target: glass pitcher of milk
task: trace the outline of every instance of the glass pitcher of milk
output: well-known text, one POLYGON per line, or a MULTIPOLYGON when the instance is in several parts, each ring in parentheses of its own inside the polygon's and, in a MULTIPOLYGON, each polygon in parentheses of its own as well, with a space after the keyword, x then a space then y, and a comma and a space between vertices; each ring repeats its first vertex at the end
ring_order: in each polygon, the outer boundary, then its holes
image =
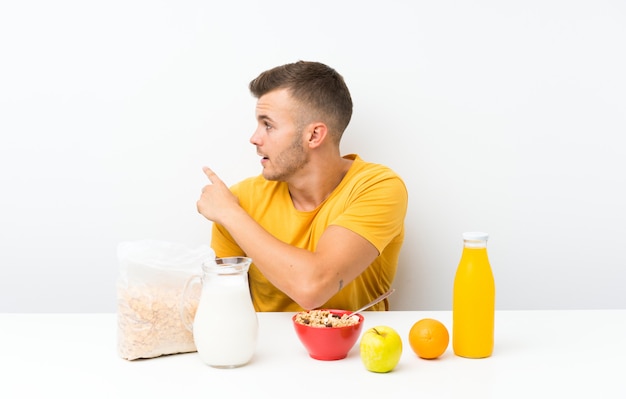
POLYGON ((197 351, 202 361, 210 366, 218 368, 233 368, 245 365, 250 361, 256 349, 258 330, 258 320, 251 298, 248 283, 248 270, 252 260, 246 257, 226 257, 207 261, 202 264, 202 276, 193 276, 188 279, 184 287, 183 296, 183 302, 190 288, 199 279, 202 285, 198 306, 191 326, 180 313, 186 327, 192 332, 197 351))

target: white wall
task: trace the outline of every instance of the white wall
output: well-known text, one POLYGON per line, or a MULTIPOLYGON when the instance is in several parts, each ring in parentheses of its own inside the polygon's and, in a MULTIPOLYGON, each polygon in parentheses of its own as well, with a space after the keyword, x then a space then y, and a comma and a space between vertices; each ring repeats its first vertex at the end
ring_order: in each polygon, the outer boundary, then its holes
POLYGON ((462 231, 479 230, 490 232, 489 253, 497 283, 498 309, 626 308, 626 213, 624 135, 626 128, 626 2, 605 0, 455 1, 304 1, 276 0, 235 2, 119 0, 86 2, 33 0, 0 4, 0 312, 115 312, 116 248, 119 241, 152 238, 198 245, 209 241, 210 224, 196 213, 195 203, 205 180, 200 167, 210 164, 228 184, 261 171, 258 157, 248 139, 254 128, 254 103, 246 84, 264 69, 300 59, 324 61, 343 74, 352 91, 356 111, 342 146, 344 153, 358 152, 366 160, 388 164, 405 178, 410 195, 406 242, 391 304, 397 309, 450 309, 453 275, 460 257, 462 231))

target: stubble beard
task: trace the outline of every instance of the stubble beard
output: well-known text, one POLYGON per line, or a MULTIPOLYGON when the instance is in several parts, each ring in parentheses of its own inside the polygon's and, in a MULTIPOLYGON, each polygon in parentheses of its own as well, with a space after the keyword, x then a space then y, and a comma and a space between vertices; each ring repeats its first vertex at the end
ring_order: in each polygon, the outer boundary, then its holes
POLYGON ((302 169, 308 164, 309 160, 308 156, 303 147, 301 130, 295 137, 291 144, 274 158, 271 160, 274 170, 271 174, 264 168, 263 174, 266 179, 272 181, 286 181, 297 172, 302 169))

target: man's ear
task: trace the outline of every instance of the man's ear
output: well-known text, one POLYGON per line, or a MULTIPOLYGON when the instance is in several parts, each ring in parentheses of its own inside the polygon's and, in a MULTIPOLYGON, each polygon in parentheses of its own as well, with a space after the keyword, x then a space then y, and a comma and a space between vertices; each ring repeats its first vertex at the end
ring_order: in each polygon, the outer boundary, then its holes
POLYGON ((327 126, 323 123, 314 123, 309 126, 308 143, 310 148, 316 147, 320 145, 327 138, 328 134, 328 130, 327 126))

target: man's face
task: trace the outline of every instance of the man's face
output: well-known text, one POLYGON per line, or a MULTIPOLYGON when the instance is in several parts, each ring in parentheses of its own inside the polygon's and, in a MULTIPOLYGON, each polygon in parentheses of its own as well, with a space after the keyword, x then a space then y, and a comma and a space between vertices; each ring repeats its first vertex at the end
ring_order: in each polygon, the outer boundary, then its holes
POLYGON ((304 142, 303 127, 297 125, 297 106, 285 88, 273 91, 262 96, 257 101, 256 110, 257 128, 249 141, 257 147, 257 154, 262 157, 263 175, 267 180, 282 181, 287 181, 299 171, 303 169, 308 162, 307 144, 304 142))

